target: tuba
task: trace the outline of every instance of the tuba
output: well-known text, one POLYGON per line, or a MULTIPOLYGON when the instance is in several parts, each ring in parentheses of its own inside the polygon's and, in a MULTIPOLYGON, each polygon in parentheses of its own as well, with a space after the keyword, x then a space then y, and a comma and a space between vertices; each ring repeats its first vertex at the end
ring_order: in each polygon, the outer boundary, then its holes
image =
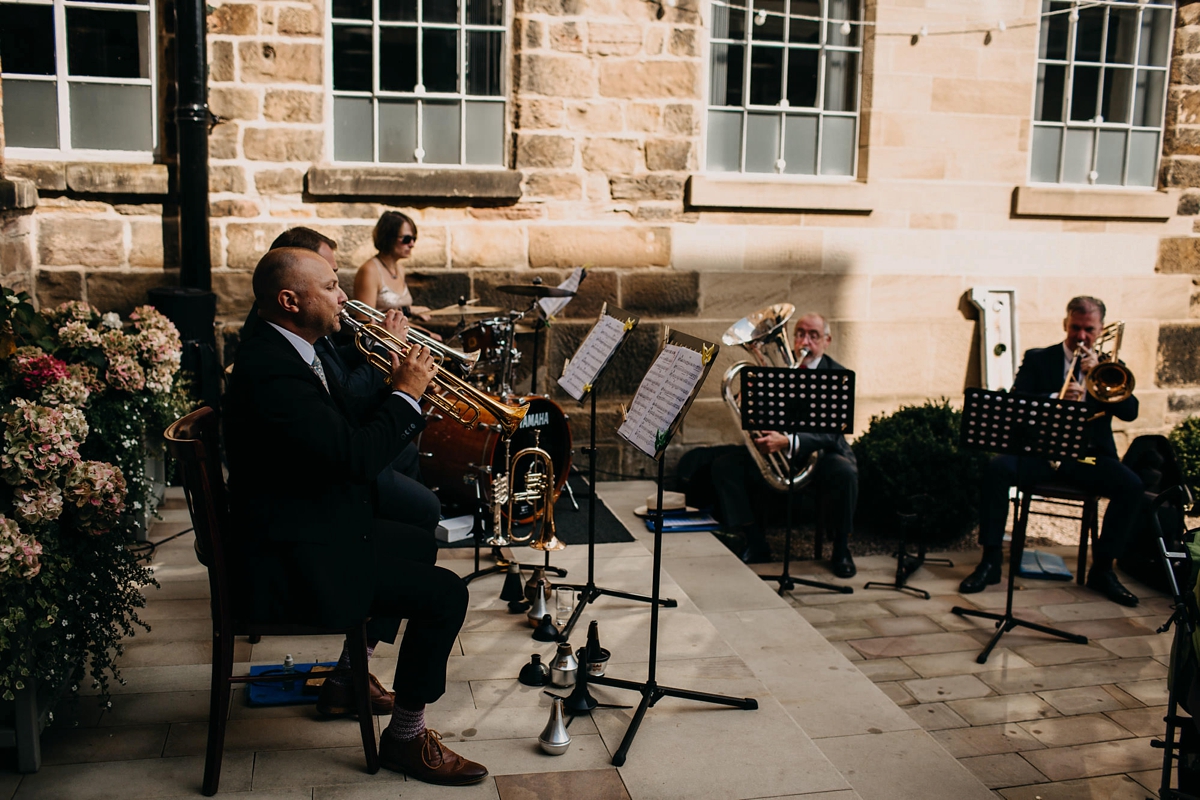
POLYGON ((795 312, 795 307, 788 303, 779 303, 757 311, 731 325, 722 336, 722 343, 729 346, 742 345, 754 356, 754 361, 741 361, 731 366, 725 373, 722 380, 722 394, 742 432, 744 442, 764 478, 774 490, 787 491, 790 483, 794 489, 807 484, 813 477, 819 453, 813 452, 793 477, 788 457, 781 453, 761 454, 753 442, 757 433, 741 429, 740 390, 740 374, 743 369, 756 366, 797 368, 808 354, 805 349, 797 359, 787 335, 787 324, 795 312), (738 388, 733 388, 736 380, 738 388))
MULTIPOLYGON (((511 406, 482 391, 453 374, 440 362, 424 396, 448 416, 469 429, 475 428, 479 423, 484 411, 495 417, 500 434, 507 439, 513 435, 530 407, 526 404, 511 406)), ((402 358, 406 357, 411 345, 401 340, 376 322, 364 323, 353 317, 344 307, 340 315, 341 323, 353 332, 355 345, 371 365, 388 377, 392 370, 390 358, 379 352, 381 348, 402 358)), ((449 349, 437 342, 439 352, 449 349)))
MULTIPOLYGON (((1100 361, 1085 377, 1084 384, 1088 395, 1105 404, 1119 403, 1129 398, 1133 393, 1136 382, 1131 370, 1117 359, 1123 336, 1124 322, 1118 321, 1105 326, 1095 340, 1094 349, 1100 361)), ((1063 400, 1073 379, 1076 366, 1085 353, 1083 346, 1078 345, 1058 397, 1063 400)))
POLYGON ((494 478, 492 490, 493 535, 484 541, 490 546, 499 547, 528 543, 531 548, 543 551, 557 551, 565 548, 566 544, 557 538, 553 512, 553 507, 557 497, 554 468, 551 456, 539 443, 540 432, 535 430, 534 446, 523 448, 509 459, 510 442, 505 442, 507 469, 506 474, 494 478), (521 535, 512 534, 515 502, 530 502, 535 509, 534 520, 528 533, 521 535), (517 491, 514 481, 521 459, 529 459, 524 475, 524 488, 517 491), (502 510, 505 506, 507 510, 507 523, 502 525, 502 510), (542 521, 539 529, 537 520, 540 515, 542 521), (534 530, 538 530, 538 536, 534 540, 534 530))

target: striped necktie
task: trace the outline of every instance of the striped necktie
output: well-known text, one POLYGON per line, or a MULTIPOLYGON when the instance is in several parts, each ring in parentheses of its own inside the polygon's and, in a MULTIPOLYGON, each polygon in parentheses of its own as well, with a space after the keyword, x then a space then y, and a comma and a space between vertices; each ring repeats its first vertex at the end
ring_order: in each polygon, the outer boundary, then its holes
POLYGON ((329 391, 329 385, 321 362, 319 356, 315 355, 310 365, 313 371, 321 381, 327 392, 329 391))

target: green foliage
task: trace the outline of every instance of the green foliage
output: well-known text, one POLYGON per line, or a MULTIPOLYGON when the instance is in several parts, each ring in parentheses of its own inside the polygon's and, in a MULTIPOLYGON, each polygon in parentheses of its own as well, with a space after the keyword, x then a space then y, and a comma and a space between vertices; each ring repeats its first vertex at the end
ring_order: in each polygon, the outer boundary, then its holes
POLYGON ((1191 490, 1194 498, 1200 500, 1200 417, 1190 417, 1175 427, 1168 437, 1173 448, 1185 482, 1191 490))
POLYGON ((925 493, 933 498, 924 532, 926 542, 948 541, 967 533, 976 524, 981 474, 987 459, 987 454, 960 449, 958 444, 961 414, 944 398, 937 402, 929 401, 923 406, 905 406, 890 415, 873 417, 869 427, 853 444, 859 471, 859 515, 880 527, 895 526, 897 512, 910 510, 910 498, 925 493))

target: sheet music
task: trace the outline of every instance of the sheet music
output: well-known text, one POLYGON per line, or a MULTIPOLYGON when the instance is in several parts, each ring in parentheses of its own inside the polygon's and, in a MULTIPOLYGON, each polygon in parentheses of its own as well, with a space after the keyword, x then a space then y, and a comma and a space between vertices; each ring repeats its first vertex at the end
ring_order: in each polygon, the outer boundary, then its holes
POLYGON ((653 458, 659 451, 659 438, 664 436, 680 413, 704 374, 704 364, 700 353, 674 344, 667 344, 643 379, 624 422, 618 430, 619 435, 653 458))
MULTIPOLYGON (((562 298, 543 298, 538 301, 541 310, 545 318, 550 319, 557 315, 574 297, 564 297, 562 298)), ((584 276, 584 267, 576 267, 568 278, 557 287, 565 290, 576 292, 584 276)))
POLYGON ((625 324, 613 317, 603 314, 584 340, 573 359, 566 365, 563 375, 557 381, 560 386, 576 400, 581 400, 596 377, 621 343, 625 332, 625 324))

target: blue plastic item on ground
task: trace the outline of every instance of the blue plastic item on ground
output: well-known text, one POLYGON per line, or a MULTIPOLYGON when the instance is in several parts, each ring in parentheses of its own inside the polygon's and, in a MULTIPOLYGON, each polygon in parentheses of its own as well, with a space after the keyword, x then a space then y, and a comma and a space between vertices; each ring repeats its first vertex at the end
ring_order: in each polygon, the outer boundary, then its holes
POLYGON ((1022 558, 1018 575, 1027 578, 1065 581, 1073 579, 1073 573, 1067 568, 1063 559, 1056 554, 1033 550, 1025 550, 1022 554, 1022 558))
MULTIPOLYGON (((310 670, 315 666, 334 667, 337 662, 318 662, 316 663, 295 663, 295 672, 296 678, 291 688, 285 688, 289 684, 276 682, 248 683, 246 692, 247 706, 272 706, 316 703, 317 693, 312 691, 304 692, 304 686, 309 677, 310 670)), ((278 675, 283 673, 282 667, 278 665, 252 666, 249 672, 250 676, 265 675, 278 675)))

